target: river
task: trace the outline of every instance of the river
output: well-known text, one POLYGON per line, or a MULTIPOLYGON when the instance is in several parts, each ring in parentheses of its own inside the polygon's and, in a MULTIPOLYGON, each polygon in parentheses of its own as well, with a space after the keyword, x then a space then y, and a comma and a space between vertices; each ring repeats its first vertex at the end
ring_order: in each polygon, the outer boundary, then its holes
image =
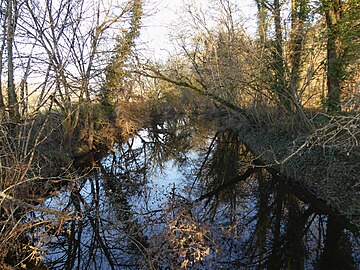
POLYGON ((220 128, 216 122, 196 119, 182 118, 155 124, 139 131, 136 136, 114 146, 114 151, 101 160, 101 164, 86 176, 76 179, 57 195, 46 200, 45 205, 53 209, 71 212, 71 217, 58 221, 57 231, 53 227, 37 232, 33 239, 41 247, 44 262, 52 269, 344 269, 358 269, 360 265, 360 239, 344 226, 337 218, 318 211, 315 206, 302 201, 293 194, 288 186, 262 167, 252 165, 253 156, 234 131, 220 128))

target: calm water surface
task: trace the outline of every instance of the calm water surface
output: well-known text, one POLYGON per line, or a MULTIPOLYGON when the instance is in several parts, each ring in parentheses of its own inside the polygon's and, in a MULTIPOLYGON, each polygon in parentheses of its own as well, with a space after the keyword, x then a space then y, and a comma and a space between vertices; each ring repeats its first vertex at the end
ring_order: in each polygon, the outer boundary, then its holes
POLYGON ((62 211, 71 211, 74 217, 61 222, 58 231, 44 230, 42 238, 46 264, 52 269, 282 269, 358 269, 360 265, 359 240, 335 218, 318 212, 316 207, 299 200, 286 186, 264 169, 251 166, 252 154, 232 130, 219 130, 216 124, 208 121, 190 120, 185 118, 154 125, 139 132, 137 136, 124 143, 115 145, 113 153, 104 158, 94 173, 76 181, 57 196, 47 200, 45 204, 62 211))

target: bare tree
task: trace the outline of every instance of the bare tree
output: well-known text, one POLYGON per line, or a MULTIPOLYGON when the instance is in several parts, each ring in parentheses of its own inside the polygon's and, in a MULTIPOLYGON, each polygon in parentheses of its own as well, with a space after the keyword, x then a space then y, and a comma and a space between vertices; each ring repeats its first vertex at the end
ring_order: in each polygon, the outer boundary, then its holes
MULTIPOLYGON (((18 1, 14 0, 1 1, 0 20, 2 28, 0 35, 0 164, 0 230, 0 269, 5 261, 17 264, 26 257, 30 258, 31 248, 37 254, 38 250, 28 238, 29 230, 37 230, 58 229, 55 219, 73 218, 68 213, 64 214, 46 207, 39 206, 55 189, 72 182, 77 177, 71 164, 73 160, 74 139, 80 138, 88 151, 94 150, 95 116, 93 107, 97 100, 97 94, 101 89, 105 79, 105 71, 116 51, 116 46, 121 47, 119 40, 126 39, 126 35, 132 32, 134 9, 142 9, 142 1, 138 0, 110 1, 62 0, 58 1, 46 0, 41 1, 31 0, 18 1), (40 212, 39 221, 25 219, 32 211, 40 212), (10 118, 3 117, 3 109, 9 110, 10 118), (28 249, 16 250, 20 242, 28 249), (35 102, 30 100, 32 93, 39 98, 35 102), (49 214, 54 216, 54 220, 44 221, 49 214), (7 88, 1 82, 7 75, 7 88), (7 90, 7 96, 3 96, 3 89, 7 90)), ((30 269, 34 259, 25 259, 23 263, 30 269)), ((126 44, 127 51, 135 44, 126 44)))
POLYGON ((60 1, 56 6, 50 1, 45 1, 45 8, 40 7, 36 1, 26 1, 26 8, 30 15, 30 20, 27 24, 28 30, 27 35, 39 44, 36 49, 44 53, 39 57, 42 64, 46 69, 42 70, 50 82, 43 82, 44 85, 54 85, 52 95, 56 98, 58 106, 64 113, 64 144, 70 146, 74 131, 79 124, 81 110, 85 109, 85 121, 86 139, 89 150, 93 148, 94 126, 92 103, 104 79, 104 71, 109 62, 116 44, 116 36, 121 40, 123 33, 115 31, 121 28, 127 29, 127 25, 123 22, 129 20, 131 29, 131 12, 140 1, 126 1, 116 4, 107 3, 100 1, 96 2, 78 1, 60 1))

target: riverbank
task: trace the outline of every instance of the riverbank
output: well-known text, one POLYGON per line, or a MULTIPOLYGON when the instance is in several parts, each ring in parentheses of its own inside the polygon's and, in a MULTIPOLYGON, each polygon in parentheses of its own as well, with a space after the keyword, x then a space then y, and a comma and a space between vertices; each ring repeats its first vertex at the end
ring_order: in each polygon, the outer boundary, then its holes
POLYGON ((324 145, 324 136, 318 130, 313 133, 305 134, 300 134, 284 128, 278 130, 264 126, 255 125, 242 116, 234 116, 232 117, 223 117, 222 122, 223 128, 231 128, 236 130, 244 144, 255 154, 254 166, 263 166, 271 170, 273 174, 278 176, 295 189, 300 196, 306 200, 314 201, 320 211, 331 213, 339 217, 340 220, 344 218, 348 228, 355 232, 359 232, 360 226, 360 187, 359 183, 360 175, 360 153, 356 147, 349 150, 327 141, 329 143, 324 145))

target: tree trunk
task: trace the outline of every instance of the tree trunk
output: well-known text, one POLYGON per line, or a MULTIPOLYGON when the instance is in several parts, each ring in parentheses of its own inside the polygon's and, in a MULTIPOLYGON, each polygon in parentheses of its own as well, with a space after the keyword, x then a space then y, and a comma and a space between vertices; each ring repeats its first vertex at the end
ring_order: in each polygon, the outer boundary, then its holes
POLYGON ((291 51, 291 75, 290 88, 293 93, 297 93, 299 90, 300 76, 302 60, 303 46, 305 33, 304 28, 304 23, 308 17, 307 10, 309 0, 292 0, 292 5, 291 28, 291 45, 290 43, 291 51))
POLYGON ((341 110, 340 102, 341 90, 341 84, 343 77, 342 52, 343 50, 340 38, 341 36, 339 30, 339 23, 341 19, 343 4, 342 0, 322 0, 323 10, 326 19, 327 29, 327 85, 328 91, 327 104, 327 108, 329 112, 341 110))
POLYGON ((19 115, 18 103, 17 98, 14 80, 14 74, 13 53, 14 31, 15 30, 14 9, 16 8, 13 4, 13 0, 8 0, 7 13, 8 26, 7 29, 7 43, 8 65, 8 80, 7 85, 8 89, 8 100, 9 110, 11 118, 18 119, 19 115))
POLYGON ((3 30, 3 34, 2 39, 3 37, 2 43, 0 49, 0 112, 1 112, 5 109, 5 105, 3 95, 3 86, 2 82, 3 66, 3 59, 4 51, 6 43, 6 29, 7 19, 4 15, 2 28, 3 30))
POLYGON ((3 97, 2 77, 3 63, 3 53, 5 45, 5 40, 4 38, 0 51, 0 112, 4 111, 5 105, 3 97))
POLYGON ((274 78, 271 87, 274 92, 277 96, 281 106, 283 106, 287 112, 292 112, 292 101, 293 101, 291 93, 288 91, 286 82, 285 73, 284 61, 283 42, 281 20, 281 4, 279 0, 274 0, 274 14, 273 12, 274 17, 275 35, 273 59, 272 67, 274 71, 274 78))
POLYGON ((266 20, 267 16, 267 10, 265 4, 265 0, 256 0, 257 7, 258 11, 258 31, 260 42, 261 44, 265 45, 266 43, 267 35, 267 31, 268 29, 266 20))

